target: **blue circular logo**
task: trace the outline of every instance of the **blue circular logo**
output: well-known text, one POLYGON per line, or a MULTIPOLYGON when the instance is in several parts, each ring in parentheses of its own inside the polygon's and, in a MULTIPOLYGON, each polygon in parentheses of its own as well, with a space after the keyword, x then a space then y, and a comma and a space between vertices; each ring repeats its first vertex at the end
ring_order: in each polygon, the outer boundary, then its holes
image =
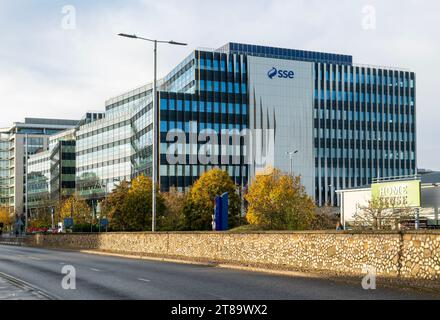
POLYGON ((274 66, 268 73, 268 77, 271 79, 272 79, 276 76, 278 71, 277 70, 274 66))

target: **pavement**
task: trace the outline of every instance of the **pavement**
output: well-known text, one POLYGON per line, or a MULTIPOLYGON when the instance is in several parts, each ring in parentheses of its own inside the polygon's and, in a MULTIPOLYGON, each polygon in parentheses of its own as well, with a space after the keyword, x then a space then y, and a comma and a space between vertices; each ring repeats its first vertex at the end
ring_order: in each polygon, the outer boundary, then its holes
POLYGON ((361 278, 358 285, 305 276, 286 276, 222 268, 199 264, 183 264, 167 262, 132 259, 120 257, 98 255, 69 251, 50 250, 37 248, 5 246, 0 244, 0 288, 0 299, 11 297, 15 294, 24 299, 36 298, 30 292, 26 293, 2 279, 2 274, 28 286, 28 290, 39 293, 46 299, 79 300, 307 300, 311 299, 326 300, 404 300, 437 299, 438 297, 427 293, 382 287, 378 281, 376 290, 362 290, 361 278), (63 289, 63 281, 72 285, 72 269, 75 273, 75 289, 63 289), (68 275, 62 273, 62 268, 67 268, 68 275), (67 281, 66 275, 70 277, 67 281))
POLYGON ((9 276, 0 273, 0 300, 49 300, 50 298, 43 293, 39 291, 31 286, 9 276))

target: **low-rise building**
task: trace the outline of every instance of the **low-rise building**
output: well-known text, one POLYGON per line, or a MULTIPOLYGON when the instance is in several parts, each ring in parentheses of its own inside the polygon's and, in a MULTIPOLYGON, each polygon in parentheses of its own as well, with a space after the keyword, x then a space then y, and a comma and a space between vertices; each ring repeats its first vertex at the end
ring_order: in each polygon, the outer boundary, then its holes
POLYGON ((378 179, 371 185, 359 188, 354 188, 335 191, 340 196, 340 202, 341 222, 348 228, 353 225, 356 219, 356 215, 360 214, 368 208, 372 200, 381 198, 388 201, 389 210, 409 210, 412 215, 422 222, 421 227, 436 228, 440 228, 440 172, 424 172, 418 175, 410 177, 401 177, 385 179, 378 179))

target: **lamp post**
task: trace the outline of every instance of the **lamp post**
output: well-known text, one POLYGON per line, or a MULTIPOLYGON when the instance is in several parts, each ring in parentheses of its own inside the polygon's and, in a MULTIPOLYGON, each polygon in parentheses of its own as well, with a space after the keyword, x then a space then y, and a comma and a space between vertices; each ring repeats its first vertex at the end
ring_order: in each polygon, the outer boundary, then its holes
POLYGON ((158 117, 157 98, 157 43, 163 43, 173 45, 185 46, 188 44, 174 41, 165 41, 154 39, 150 39, 122 33, 117 35, 119 36, 134 39, 148 41, 154 43, 154 68, 153 91, 153 130, 152 153, 152 232, 156 232, 156 194, 157 172, 157 121, 158 117))
POLYGON ((295 151, 287 152, 287 154, 290 158, 290 174, 293 178, 293 159, 294 155, 298 153, 300 151, 296 150, 295 151))

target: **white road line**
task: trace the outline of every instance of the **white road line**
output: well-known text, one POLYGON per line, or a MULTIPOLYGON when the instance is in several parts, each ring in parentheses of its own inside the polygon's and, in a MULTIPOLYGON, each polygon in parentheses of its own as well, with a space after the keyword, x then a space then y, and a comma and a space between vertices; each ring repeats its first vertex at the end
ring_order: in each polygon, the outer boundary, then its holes
POLYGON ((101 270, 93 268, 90 268, 91 271, 100 272, 101 270))
POLYGON ((151 282, 151 280, 140 278, 137 280, 144 282, 151 282))
POLYGON ((218 299, 223 300, 231 300, 233 299, 229 299, 222 296, 210 293, 208 294, 218 299))
POLYGON ((41 261, 42 259, 34 257, 28 256, 29 259, 34 260, 41 261))

